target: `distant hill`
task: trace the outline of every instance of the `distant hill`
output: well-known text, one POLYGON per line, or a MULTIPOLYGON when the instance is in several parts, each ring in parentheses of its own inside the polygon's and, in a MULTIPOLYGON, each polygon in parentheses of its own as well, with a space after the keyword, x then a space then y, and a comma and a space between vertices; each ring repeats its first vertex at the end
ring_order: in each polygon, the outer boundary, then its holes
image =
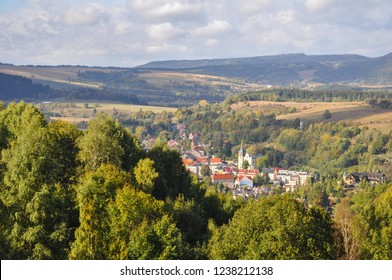
POLYGON ((306 88, 319 86, 352 88, 357 87, 392 87, 392 53, 380 57, 374 58, 351 54, 341 55, 307 55, 301 54, 288 54, 239 58, 190 60, 155 61, 133 68, 103 67, 69 66, 17 66, 10 64, 0 64, 0 73, 24 77, 22 90, 19 85, 14 88, 13 82, 18 80, 8 77, 1 93, 9 99, 24 97, 34 98, 44 96, 59 96, 73 98, 87 98, 117 100, 129 103, 151 105, 177 107, 193 105, 204 99, 210 102, 216 102, 223 101, 227 96, 239 93, 255 92, 271 87, 269 86, 306 88), (42 88, 36 87, 34 92, 22 92, 28 83, 31 86, 37 84, 46 86, 42 88))
POLYGON ((281 86, 307 84, 311 83, 330 84, 344 84, 369 85, 392 85, 392 53, 376 58, 371 58, 358 55, 316 55, 292 54, 243 58, 214 59, 192 60, 181 60, 159 61, 152 62, 139 66, 138 69, 163 70, 168 70, 222 76, 234 78, 235 77, 244 79, 248 81, 281 86))

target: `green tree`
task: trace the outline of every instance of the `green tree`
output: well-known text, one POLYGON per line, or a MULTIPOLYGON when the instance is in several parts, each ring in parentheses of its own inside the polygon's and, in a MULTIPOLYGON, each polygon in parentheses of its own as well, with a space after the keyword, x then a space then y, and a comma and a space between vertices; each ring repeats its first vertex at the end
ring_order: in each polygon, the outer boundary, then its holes
POLYGON ((173 260, 184 259, 186 251, 186 246, 182 239, 182 236, 180 231, 175 225, 169 216, 165 215, 153 224, 144 221, 140 227, 130 233, 129 252, 129 257, 126 259, 159 260, 173 260))
POLYGON ((352 198, 355 207, 354 209, 358 216, 358 220, 362 234, 361 245, 361 257, 367 259, 386 260, 390 260, 392 257, 391 249, 392 243, 392 189, 391 185, 385 186, 379 186, 377 191, 373 187, 369 187, 361 191, 352 198), (381 190, 386 188, 386 191, 381 190))
MULTIPOLYGON (((150 241, 145 240, 145 233, 141 232, 143 224, 150 226, 161 218, 164 213, 164 203, 155 199, 150 195, 126 185, 121 189, 117 190, 115 199, 109 203, 109 208, 108 217, 110 232, 110 237, 109 241, 110 245, 110 259, 134 259, 143 258, 143 252, 138 250, 144 241, 147 243, 150 241), (135 246, 135 242, 140 242, 141 244, 135 246)), ((152 255, 148 254, 144 257, 147 258, 152 255)), ((145 246, 152 246, 151 243, 145 246)))
POLYGON ((304 149, 305 147, 305 139, 302 132, 298 130, 294 129, 286 129, 282 131, 282 132, 276 140, 275 143, 276 141, 277 146, 281 148, 286 151, 299 151, 304 149))
POLYGON ((0 197, 7 209, 9 225, 5 230, 9 247, 9 257, 16 259, 54 259, 65 258, 67 247, 71 237, 68 221, 69 217, 66 210, 70 199, 61 183, 64 176, 56 154, 57 142, 48 128, 42 114, 37 111, 33 106, 22 103, 10 104, 0 117, 5 125, 8 145, 2 152, 1 162, 5 168, 0 197))
POLYGON ((159 144, 159 143, 153 147, 147 156, 154 161, 154 168, 159 175, 156 179, 152 194, 155 198, 160 199, 171 198, 175 199, 179 194, 183 194, 186 198, 195 197, 200 197, 203 195, 200 191, 199 187, 193 183, 189 171, 186 170, 181 159, 179 152, 175 150, 171 150, 164 144, 159 144))
POLYGON ((356 235, 355 218, 355 214, 351 208, 350 202, 348 198, 345 198, 335 207, 334 212, 334 218, 335 226, 342 240, 343 249, 344 253, 342 258, 350 260, 357 259, 359 256, 360 246, 358 238, 356 235))
POLYGON ((137 165, 134 169, 134 174, 138 188, 143 191, 150 194, 153 192, 153 188, 155 184, 155 180, 158 178, 159 174, 155 170, 154 165, 154 161, 149 158, 144 158, 139 161, 137 165))
POLYGON ((70 259, 107 259, 109 256, 110 230, 109 215, 108 205, 113 201, 117 190, 122 188, 129 183, 129 174, 119 170, 118 167, 111 165, 102 165, 95 171, 91 171, 85 174, 81 181, 76 187, 79 212, 80 225, 76 230, 75 235, 76 239, 71 245, 70 259))
POLYGON ((136 138, 132 136, 132 135, 110 116, 103 113, 98 113, 96 118, 90 121, 88 128, 84 135, 78 139, 78 146, 80 150, 78 158, 87 170, 95 170, 102 164, 110 164, 124 169, 128 171, 135 166, 139 159, 143 157, 143 152, 136 138))
POLYGON ((121 159, 125 152, 120 143, 120 139, 122 136, 122 131, 119 123, 106 114, 97 114, 96 118, 90 121, 88 128, 84 135, 79 139, 78 144, 80 151, 78 157, 80 161, 84 164, 87 170, 95 170, 102 164, 110 164, 119 167, 121 166, 121 159))
POLYGON ((261 199, 258 201, 250 201, 247 205, 236 212, 233 218, 229 223, 214 231, 208 245, 210 257, 214 259, 335 259, 335 254, 333 240, 332 222, 328 214, 323 209, 308 209, 303 205, 290 196, 274 196, 261 199))
POLYGON ((200 173, 203 177, 207 177, 210 176, 210 169, 208 165, 202 165, 200 172, 200 173))
POLYGON ((323 120, 328 120, 332 118, 332 115, 330 111, 329 110, 325 110, 322 117, 323 120))
POLYGON ((199 242, 203 242, 206 237, 207 229, 207 220, 205 216, 204 212, 200 205, 196 203, 194 199, 188 200, 181 194, 176 200, 173 207, 173 216, 177 226, 183 234, 185 240, 190 244, 195 245, 199 242))

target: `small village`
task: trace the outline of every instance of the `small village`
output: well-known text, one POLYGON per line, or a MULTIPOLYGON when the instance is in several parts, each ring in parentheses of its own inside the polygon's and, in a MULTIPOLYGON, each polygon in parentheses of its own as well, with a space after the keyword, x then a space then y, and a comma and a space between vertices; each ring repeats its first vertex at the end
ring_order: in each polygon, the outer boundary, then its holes
POLYGON ((255 166, 256 157, 246 153, 242 147, 238 153, 238 161, 224 161, 220 158, 210 157, 206 156, 201 146, 194 146, 194 149, 187 151, 182 154, 184 164, 189 171, 202 178, 201 170, 204 166, 208 166, 212 184, 216 186, 222 191, 229 191, 233 194, 234 198, 242 197, 246 199, 252 198, 257 199, 262 196, 268 195, 272 191, 274 187, 287 192, 293 192, 296 187, 304 184, 312 175, 306 172, 285 170, 281 168, 265 168, 258 170, 255 166), (241 168, 245 165, 249 166, 246 168, 241 168), (263 184, 260 184, 260 177, 263 184))
MULTIPOLYGON (((241 145, 238 155, 237 160, 227 160, 208 155, 206 151, 209 144, 198 143, 198 133, 194 132, 186 133, 186 124, 178 124, 175 129, 177 130, 180 139, 189 139, 191 142, 191 149, 183 150, 180 144, 180 141, 171 139, 167 143, 168 149, 175 149, 180 152, 184 166, 199 178, 210 177, 212 183, 219 190, 223 192, 231 192, 235 198, 241 197, 247 200, 250 198, 257 199, 263 196, 269 195, 274 189, 280 192, 293 192, 297 186, 304 185, 308 179, 312 178, 312 174, 302 171, 294 171, 276 167, 263 168, 260 170, 256 168, 256 160, 260 155, 251 155, 247 153, 241 145)), ((151 147, 157 139, 149 138, 141 142, 143 147, 151 147)))

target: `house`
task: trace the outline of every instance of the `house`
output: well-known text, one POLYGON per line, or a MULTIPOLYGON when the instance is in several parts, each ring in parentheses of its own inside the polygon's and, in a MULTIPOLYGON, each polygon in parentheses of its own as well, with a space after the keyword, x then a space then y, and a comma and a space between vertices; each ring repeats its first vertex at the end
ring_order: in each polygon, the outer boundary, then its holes
POLYGON ((311 173, 310 175, 309 173, 300 171, 299 173, 298 171, 299 183, 300 185, 304 185, 311 177, 311 173))
POLYGON ((208 157, 198 157, 197 156, 196 161, 201 164, 205 164, 208 165, 208 157))
POLYGON ((236 180, 235 181, 235 186, 241 188, 247 187, 249 188, 253 188, 253 182, 251 177, 249 176, 238 176, 236 180))
POLYGON ((200 175, 201 167, 200 163, 197 162, 192 159, 182 159, 183 164, 185 165, 186 169, 195 174, 199 177, 200 175))
POLYGON ((222 172, 225 173, 229 173, 235 175, 236 175, 236 169, 232 167, 228 166, 224 166, 222 172))
POLYGON ((192 146, 191 153, 195 155, 197 157, 202 157, 206 156, 206 153, 203 147, 198 145, 194 145, 194 143, 192 146))
POLYGON ((210 159, 210 165, 221 165, 223 164, 221 158, 214 158, 214 157, 210 159))
POLYGON ((234 176, 231 174, 213 174, 212 176, 211 174, 212 183, 215 184, 215 185, 220 183, 230 188, 233 188, 234 186, 234 176))
POLYGON ((237 172, 237 176, 248 176, 253 180, 254 177, 260 173, 259 170, 255 169, 239 169, 237 172))
POLYGON ((185 131, 186 129, 186 124, 182 123, 178 124, 177 125, 177 130, 180 131, 185 131))
POLYGON ((344 179, 345 185, 349 186, 353 186, 357 185, 362 181, 366 180, 368 182, 373 185, 378 184, 384 183, 386 181, 386 177, 384 173, 378 172, 354 172, 347 175, 345 175, 343 179, 344 179))
POLYGON ((211 158, 209 161, 209 167, 211 171, 212 174, 219 173, 223 173, 223 163, 221 159, 219 158, 211 158))
POLYGON ((274 181, 276 179, 275 176, 275 168, 262 168, 261 170, 261 174, 268 174, 268 175, 270 182, 274 181))
POLYGON ((274 177, 276 182, 281 182, 285 185, 304 185, 311 176, 309 173, 301 171, 295 171, 280 169, 276 168, 275 171, 274 177), (292 183, 295 182, 295 184, 292 183))
POLYGON ((189 138, 188 136, 189 140, 191 140, 192 141, 198 138, 198 134, 196 132, 192 132, 189 134, 189 138))
POLYGON ((175 149, 179 150, 180 146, 180 143, 178 141, 174 140, 169 140, 167 144, 170 150, 171 149, 175 149))

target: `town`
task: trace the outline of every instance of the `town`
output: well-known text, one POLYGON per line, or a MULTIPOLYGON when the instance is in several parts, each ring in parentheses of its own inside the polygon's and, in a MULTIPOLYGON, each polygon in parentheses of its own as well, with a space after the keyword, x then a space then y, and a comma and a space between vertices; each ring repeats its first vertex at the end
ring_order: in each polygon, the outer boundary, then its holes
MULTIPOLYGON (((190 149, 182 149, 180 141, 171 139, 167 143, 169 149, 175 149, 179 151, 186 169, 196 175, 200 180, 209 178, 212 185, 216 186, 216 189, 222 192, 231 192, 234 198, 242 197, 246 200, 250 198, 258 199, 262 196, 269 195, 272 191, 287 192, 293 192, 296 187, 303 185, 312 177, 312 174, 304 171, 295 171, 277 167, 272 167, 257 169, 255 164, 257 159, 260 155, 251 155, 245 151, 242 145, 238 152, 238 156, 236 160, 226 160, 209 155, 206 151, 209 147, 209 144, 198 143, 199 134, 195 132, 191 132, 187 133, 185 124, 178 124, 175 128, 178 132, 180 139, 188 139, 192 142, 190 149)), ((154 144, 156 140, 155 138, 150 138, 142 141, 142 145, 146 150, 154 144)))
MULTIPOLYGON (((168 139, 167 144, 168 148, 179 151, 183 163, 187 170, 194 174, 200 181, 205 180, 215 187, 216 190, 224 193, 232 193, 234 199, 241 198, 247 200, 251 198, 255 199, 275 193, 293 193, 298 187, 303 186, 310 180, 315 178, 315 174, 309 172, 298 170, 290 170, 279 167, 267 167, 257 168, 256 165, 257 158, 264 155, 251 155, 246 152, 242 144, 237 156, 234 160, 228 160, 209 155, 207 151, 211 149, 210 144, 199 143, 200 134, 196 132, 188 132, 186 124, 181 123, 174 126, 173 130, 177 132, 178 138, 182 140, 186 139, 191 141, 190 149, 184 149, 178 139, 168 139)), ((382 184, 387 180, 384 173, 378 172, 359 172, 345 173, 343 177, 344 186, 346 191, 353 191, 363 180, 372 185, 382 184)), ((140 144, 147 150, 154 145, 157 140, 156 138, 147 138, 140 144)))

